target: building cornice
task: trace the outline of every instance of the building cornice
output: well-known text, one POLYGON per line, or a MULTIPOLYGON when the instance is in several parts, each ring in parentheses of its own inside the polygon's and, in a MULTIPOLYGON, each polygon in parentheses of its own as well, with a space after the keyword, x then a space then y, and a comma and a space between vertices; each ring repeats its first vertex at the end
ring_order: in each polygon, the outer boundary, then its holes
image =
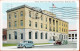
MULTIPOLYGON (((28 8, 32 10, 36 11, 43 14, 53 18, 56 19, 58 19, 67 23, 69 23, 65 21, 60 19, 60 18, 55 17, 50 15, 43 12, 42 12, 41 8, 40 11, 35 8, 36 7, 31 7, 27 5, 23 5, 13 8, 10 9, 5 12, 9 12, 22 8, 28 8)), ((48 12, 49 12, 49 11, 48 10, 48 12)))

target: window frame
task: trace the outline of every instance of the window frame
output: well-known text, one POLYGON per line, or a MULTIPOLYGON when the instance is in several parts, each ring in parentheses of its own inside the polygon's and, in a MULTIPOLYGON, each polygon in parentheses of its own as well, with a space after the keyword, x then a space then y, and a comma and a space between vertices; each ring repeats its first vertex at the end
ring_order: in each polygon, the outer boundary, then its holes
POLYGON ((47 32, 45 35, 45 39, 47 39, 47 32))
POLYGON ((20 25, 23 26, 23 20, 20 20, 20 25))
POLYGON ((37 22, 35 22, 35 26, 37 29, 37 22))
POLYGON ((11 38, 11 34, 9 34, 9 41, 11 38))
POLYGON ((17 33, 18 32, 14 31, 14 38, 17 39, 17 33))
POLYGON ((21 11, 20 14, 20 16, 23 16, 23 11, 21 11))
POLYGON ((21 33, 21 39, 23 39, 23 33, 21 33))
POLYGON ((41 33, 41 39, 43 39, 43 33, 41 33))
POLYGON ((35 39, 38 39, 38 34, 39 33, 35 32, 35 39))
POLYGON ((29 32, 29 39, 32 39, 32 34, 31 33, 33 32, 29 32))

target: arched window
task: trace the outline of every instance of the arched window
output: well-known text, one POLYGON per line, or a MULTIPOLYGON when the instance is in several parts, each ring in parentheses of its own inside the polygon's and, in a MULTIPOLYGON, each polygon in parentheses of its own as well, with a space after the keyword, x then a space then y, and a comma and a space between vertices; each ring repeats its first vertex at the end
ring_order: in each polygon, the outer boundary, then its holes
POLYGON ((32 36, 30 31, 29 34, 29 39, 31 39, 31 35, 32 36))
POLYGON ((35 32, 35 39, 39 38, 37 36, 37 32, 35 32))
POLYGON ((47 32, 45 35, 45 39, 47 39, 47 32))
POLYGON ((41 33, 41 39, 43 39, 43 33, 41 33))
POLYGON ((15 30, 14 35, 15 35, 15 39, 17 39, 17 32, 15 30))

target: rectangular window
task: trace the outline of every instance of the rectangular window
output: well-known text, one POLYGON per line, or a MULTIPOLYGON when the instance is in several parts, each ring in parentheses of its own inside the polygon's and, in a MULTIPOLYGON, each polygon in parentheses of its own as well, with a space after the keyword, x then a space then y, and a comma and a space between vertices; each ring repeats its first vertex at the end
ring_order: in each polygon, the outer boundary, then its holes
POLYGON ((45 39, 47 39, 47 32, 45 35, 45 39))
POLYGON ((17 32, 15 30, 14 34, 16 40, 17 38, 17 32))
POLYGON ((11 34, 9 34, 9 39, 11 39, 11 34))
POLYGON ((58 32, 58 21, 56 21, 56 32, 58 32))
POLYGON ((55 27, 53 27, 53 31, 55 31, 55 27))
POLYGON ((3 39, 6 40, 6 35, 3 35, 3 39))
POLYGON ((41 39, 43 39, 43 33, 41 33, 41 39))
POLYGON ((72 34, 72 39, 74 36, 74 34, 72 34))
POLYGON ((47 23, 46 25, 46 30, 47 28, 47 23))
POLYGON ((9 22, 9 27, 11 27, 11 22, 9 22))
POLYGON ((14 17, 16 18, 16 13, 14 13, 14 17))
POLYGON ((51 18, 49 18, 49 22, 51 25, 51 18))
POLYGON ((55 27, 55 20, 53 20, 53 24, 55 27))
POLYGON ((15 21, 15 28, 17 25, 17 21, 15 21))
POLYGON ((77 39, 76 37, 75 39, 77 39))
POLYGON ((41 22, 41 28, 43 28, 43 24, 41 22))
POLYGON ((69 34, 69 37, 71 37, 71 34, 69 34))
POLYGON ((29 32, 29 39, 31 39, 31 32, 29 32))
POLYGON ((70 37, 69 39, 71 39, 70 37))
POLYGON ((29 17, 31 17, 31 11, 29 11, 29 17))
POLYGON ((75 37, 77 37, 77 34, 75 34, 75 37))
POLYGON ((35 39, 37 39, 37 31, 35 34, 35 39))
POLYGON ((35 27, 37 27, 37 22, 35 22, 35 27))
POLYGON ((23 39, 23 33, 21 33, 21 39, 23 39))
POLYGON ((74 39, 73 37, 72 39, 74 39))
POLYGON ((29 26, 31 26, 31 21, 29 19, 29 26))
POLYGON ((23 20, 20 21, 21 25, 22 27, 23 25, 23 20))
POLYGON ((23 11, 21 11, 20 15, 23 16, 23 11))

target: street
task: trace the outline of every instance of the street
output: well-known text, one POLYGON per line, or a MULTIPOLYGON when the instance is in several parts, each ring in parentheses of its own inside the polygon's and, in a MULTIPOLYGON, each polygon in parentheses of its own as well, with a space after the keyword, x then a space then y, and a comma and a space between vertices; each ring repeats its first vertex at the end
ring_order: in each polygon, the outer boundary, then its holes
POLYGON ((48 45, 35 45, 35 47, 33 48, 17 48, 17 46, 13 46, 3 47, 3 49, 42 49, 51 48, 55 49, 53 48, 77 48, 77 44, 75 43, 70 43, 66 45, 52 45, 54 44, 48 45))

